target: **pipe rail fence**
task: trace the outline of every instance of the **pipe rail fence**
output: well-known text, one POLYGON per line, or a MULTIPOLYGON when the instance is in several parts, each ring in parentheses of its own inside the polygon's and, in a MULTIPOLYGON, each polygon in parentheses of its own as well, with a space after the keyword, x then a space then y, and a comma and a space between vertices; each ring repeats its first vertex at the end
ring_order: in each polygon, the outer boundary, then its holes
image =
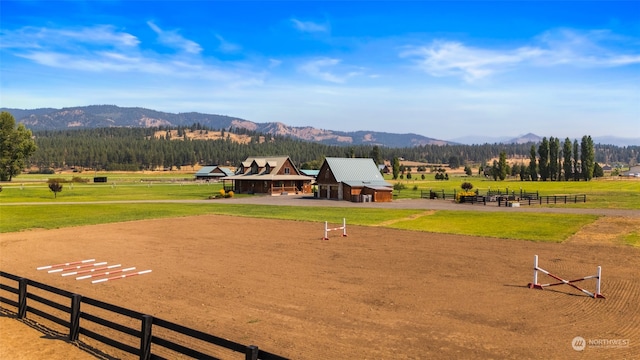
POLYGON ((18 282, 16 288, 0 282, 0 290, 17 295, 17 301, 0 295, 0 304, 7 304, 16 308, 17 319, 24 319, 29 312, 68 329, 68 341, 78 341, 80 334, 138 357, 142 360, 166 359, 153 351, 164 348, 180 354, 199 359, 219 359, 212 355, 177 342, 175 339, 197 340, 221 350, 224 349, 245 355, 245 360, 286 360, 287 358, 261 350, 256 345, 246 345, 209 334, 149 315, 87 297, 2 271, 0 271, 0 277, 18 282), (139 323, 139 328, 134 328, 85 311, 87 306, 81 305, 87 305, 104 311, 112 319, 120 316, 139 323), (118 334, 117 336, 108 336, 83 326, 85 321, 108 328, 108 332, 118 334), (123 333, 138 340, 138 347, 120 341, 123 333), (45 305, 58 311, 46 311, 32 306, 33 302, 45 305), (62 297, 70 301, 69 305, 49 299, 53 297, 62 297), (30 288, 36 288, 47 293, 47 297, 36 294, 30 288), (171 331, 173 336, 163 335, 163 337, 155 335, 156 330, 165 334, 171 331), (59 317, 53 313, 64 313, 66 318, 59 317))
MULTIPOLYGON (((510 194, 508 188, 505 193, 499 190, 488 190, 486 194, 482 196, 477 190, 475 195, 467 195, 459 197, 459 203, 478 204, 497 203, 498 207, 505 206, 511 206, 515 203, 522 205, 565 204, 572 203, 586 203, 587 198, 586 194, 562 195, 540 195, 539 192, 528 192, 520 190, 519 194, 512 190, 510 194)), ((437 199, 451 199, 455 200, 457 192, 455 188, 450 194, 443 190, 437 191, 431 190, 427 191, 421 190, 420 198, 437 199)))

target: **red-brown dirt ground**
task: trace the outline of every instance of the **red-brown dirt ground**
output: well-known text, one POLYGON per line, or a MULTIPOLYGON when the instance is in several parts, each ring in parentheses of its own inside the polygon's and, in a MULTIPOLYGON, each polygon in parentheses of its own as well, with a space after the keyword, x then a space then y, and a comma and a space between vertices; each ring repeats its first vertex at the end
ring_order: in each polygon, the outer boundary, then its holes
MULTIPOLYGON (((640 358, 640 249, 610 243, 582 241, 584 234, 561 244, 437 234, 348 225, 348 238, 332 233, 330 241, 321 241, 323 223, 281 221, 224 216, 199 216, 3 234, 0 238, 0 268, 4 271, 90 297, 158 317, 294 359, 502 359, 640 358), (88 258, 154 271, 149 274, 98 284, 35 270, 39 266, 88 258), (598 264, 603 268, 602 292, 607 299, 594 299, 564 284, 543 291, 530 289, 534 254, 540 255, 540 266, 564 278, 573 279, 595 274, 598 264), (573 350, 572 341, 577 335, 589 340, 625 340, 624 346, 591 342, 583 351, 573 350)), ((77 345, 64 342, 64 328, 29 313, 26 321, 15 320, 15 310, 5 304, 0 315, 0 359, 109 359, 134 357, 81 335, 77 345)), ((590 280, 576 284, 593 291, 596 281, 590 280)), ((244 358, 219 351, 213 355, 223 358, 244 358)), ((542 284, 556 281, 539 273, 542 284)), ((153 346, 154 353, 164 350, 153 346)), ((16 285, 3 278, 2 283, 16 285)), ((16 296, 3 291, 5 297, 16 296)))

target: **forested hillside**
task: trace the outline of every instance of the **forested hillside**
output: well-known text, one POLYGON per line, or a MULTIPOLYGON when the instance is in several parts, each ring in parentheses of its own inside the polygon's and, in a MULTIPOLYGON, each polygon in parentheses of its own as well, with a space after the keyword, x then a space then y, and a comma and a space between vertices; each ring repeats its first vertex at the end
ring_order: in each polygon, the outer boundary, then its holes
MULTIPOLYGON (((299 140, 286 136, 275 136, 242 129, 219 130, 209 129, 195 123, 190 127, 167 128, 163 127, 143 128, 108 128, 54 131, 39 131, 34 133, 38 149, 30 159, 30 164, 42 170, 74 167, 110 170, 146 170, 197 165, 222 165, 235 166, 250 156, 288 155, 299 166, 305 163, 319 164, 324 157, 374 157, 379 154, 378 160, 390 160, 396 157, 408 160, 432 163, 448 163, 454 160, 461 164, 483 164, 498 156, 503 150, 510 158, 517 157, 527 161, 533 143, 519 144, 451 145, 425 145, 402 148, 392 148, 367 145, 349 146, 327 145, 299 140), (191 140, 194 131, 203 134, 210 132, 216 134, 207 140, 191 140), (177 134, 177 136, 157 136, 158 133, 177 134)), ((618 163, 624 164, 640 162, 640 146, 623 147, 595 145, 596 162, 611 164, 618 163)))
POLYGON ((111 127, 139 127, 143 128, 160 127, 188 127, 195 123, 209 128, 224 129, 234 128, 260 132, 266 134, 286 136, 297 139, 316 142, 328 145, 373 145, 394 147, 432 144, 441 145, 449 142, 431 138, 416 134, 396 134, 384 132, 368 131, 359 131, 349 132, 315 128, 310 126, 289 126, 280 122, 258 123, 240 118, 214 114, 207 114, 192 112, 175 114, 137 107, 121 107, 113 105, 92 105, 57 109, 47 108, 27 110, 22 109, 0 108, 0 111, 6 111, 12 114, 18 123, 22 123, 33 131, 104 128, 111 127))

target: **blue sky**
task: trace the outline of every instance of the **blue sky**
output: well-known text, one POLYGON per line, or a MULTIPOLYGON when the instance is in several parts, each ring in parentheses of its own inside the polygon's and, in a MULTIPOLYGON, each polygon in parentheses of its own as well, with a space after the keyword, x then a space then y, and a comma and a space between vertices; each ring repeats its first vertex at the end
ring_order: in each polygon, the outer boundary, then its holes
POLYGON ((137 106, 175 113, 192 111, 228 115, 258 122, 282 122, 286 124, 346 131, 367 130, 417 134, 447 140, 469 135, 515 136, 531 132, 543 136, 579 138, 586 134, 596 136, 640 137, 640 1, 494 1, 343 1, 0 1, 0 6, 0 106, 14 108, 65 107, 98 104, 137 106))

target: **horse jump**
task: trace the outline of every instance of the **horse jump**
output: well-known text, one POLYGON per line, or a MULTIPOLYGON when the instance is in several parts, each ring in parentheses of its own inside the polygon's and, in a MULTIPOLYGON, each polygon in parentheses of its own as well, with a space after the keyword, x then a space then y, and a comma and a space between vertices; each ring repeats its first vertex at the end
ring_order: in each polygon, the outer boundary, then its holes
POLYGON ((321 240, 329 240, 328 236, 328 232, 331 231, 339 230, 343 230, 342 237, 347 237, 346 222, 346 218, 343 218, 343 223, 341 227, 332 228, 328 228, 328 223, 329 222, 325 221, 324 232, 324 236, 321 240))
POLYGON ((80 280, 103 277, 104 278, 92 280, 91 283, 93 284, 135 276, 149 273, 153 270, 145 270, 132 273, 127 273, 136 269, 136 267, 120 268, 122 264, 116 264, 110 265, 106 262, 95 262, 95 259, 89 259, 38 267, 35 270, 47 270, 47 273, 60 273, 64 277, 78 275, 75 279, 80 280), (116 276, 106 277, 114 274, 120 274, 116 276))
POLYGON ((538 255, 534 255, 534 267, 533 282, 528 284, 528 287, 534 289, 532 288, 543 290, 544 287, 560 285, 566 284, 594 298, 606 298, 600 293, 601 277, 601 268, 599 265, 597 268, 597 274, 573 280, 567 280, 563 279, 558 276, 554 275, 543 269, 538 266, 538 255), (579 287, 572 283, 582 281, 588 279, 596 279, 596 289, 594 293, 579 287), (549 276, 555 279, 561 281, 556 283, 542 284, 538 284, 538 270, 549 276))

